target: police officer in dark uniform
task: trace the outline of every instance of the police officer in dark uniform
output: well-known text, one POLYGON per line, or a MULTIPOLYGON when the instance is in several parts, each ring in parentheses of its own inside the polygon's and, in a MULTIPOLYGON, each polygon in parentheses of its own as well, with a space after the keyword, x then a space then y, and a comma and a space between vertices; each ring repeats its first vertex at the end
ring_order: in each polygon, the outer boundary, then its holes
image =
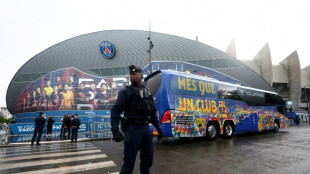
POLYGON ((71 122, 72 134, 71 141, 72 143, 74 139, 75 141, 73 142, 77 143, 78 130, 80 125, 80 118, 79 120, 77 112, 74 116, 74 117, 71 122))
POLYGON ((159 140, 162 136, 162 131, 158 122, 156 115, 156 109, 154 105, 153 98, 149 90, 145 88, 142 82, 143 76, 141 68, 131 65, 130 67, 129 65, 131 86, 127 86, 120 91, 119 91, 116 103, 111 110, 111 124, 113 136, 113 139, 117 142, 124 140, 124 162, 120 173, 132 173, 135 164, 136 156, 139 149, 140 153, 140 157, 141 161, 140 166, 140 172, 144 174, 146 173, 150 173, 150 169, 152 165, 153 159, 153 150, 152 137, 151 132, 149 127, 149 123, 153 124, 157 130, 159 135, 158 138, 159 140), (119 130, 119 121, 122 120, 122 131, 124 134, 124 137, 119 130), (120 117, 120 115, 124 110, 124 118, 120 117))
POLYGON ((66 139, 64 138, 69 139, 70 139, 70 134, 71 120, 71 114, 69 113, 68 112, 67 117, 64 118, 64 126, 63 135, 63 139, 66 139), (67 137, 65 137, 66 131, 67 133, 67 137))
POLYGON ((36 145, 40 145, 41 136, 43 132, 44 127, 46 122, 46 119, 44 117, 44 113, 42 112, 40 112, 39 116, 35 118, 35 126, 34 133, 33 137, 31 141, 31 145, 33 145, 37 135, 37 133, 39 133, 38 136, 36 143, 36 145))

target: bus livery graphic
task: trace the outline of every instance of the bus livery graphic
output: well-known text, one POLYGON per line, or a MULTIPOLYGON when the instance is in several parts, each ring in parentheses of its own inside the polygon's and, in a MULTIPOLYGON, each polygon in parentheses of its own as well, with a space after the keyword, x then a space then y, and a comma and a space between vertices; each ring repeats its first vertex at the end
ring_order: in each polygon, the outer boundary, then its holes
POLYGON ((146 86, 150 89, 154 97, 158 114, 159 120, 165 136, 178 137, 196 137, 207 136, 211 138, 216 138, 216 136, 222 134, 229 137, 236 133, 255 131, 272 130, 277 131, 281 128, 288 127, 288 120, 286 116, 285 104, 282 98, 276 93, 219 81, 210 78, 173 71, 163 70, 152 74, 145 79, 146 86))

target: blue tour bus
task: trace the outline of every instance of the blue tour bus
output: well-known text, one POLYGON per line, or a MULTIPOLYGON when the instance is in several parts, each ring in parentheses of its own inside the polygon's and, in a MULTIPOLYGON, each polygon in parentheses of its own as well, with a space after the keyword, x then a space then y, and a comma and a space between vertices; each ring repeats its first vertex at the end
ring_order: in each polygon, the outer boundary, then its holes
MULTIPOLYGON (((277 93, 224 82, 219 81, 215 79, 176 71, 166 70, 159 70, 146 77, 145 84, 150 90, 153 96, 157 111, 158 118, 163 131, 164 136, 169 137, 199 137, 206 136, 211 139, 215 139, 219 135, 223 135, 229 138, 238 133, 256 131, 271 130, 278 132, 280 128, 288 127, 288 122, 285 103, 281 97, 277 93)), ((153 135, 158 134, 154 128, 153 135)))

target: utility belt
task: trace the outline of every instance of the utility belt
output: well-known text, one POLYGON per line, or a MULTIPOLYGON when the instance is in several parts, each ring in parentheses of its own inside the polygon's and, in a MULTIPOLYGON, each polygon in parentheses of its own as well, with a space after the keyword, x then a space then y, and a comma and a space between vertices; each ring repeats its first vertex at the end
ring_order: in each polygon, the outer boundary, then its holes
POLYGON ((124 134, 127 130, 129 125, 135 125, 139 126, 148 125, 149 123, 146 119, 145 121, 139 120, 137 120, 129 119, 125 116, 120 118, 121 120, 121 129, 124 134))
POLYGON ((148 125, 150 123, 148 121, 134 120, 128 120, 128 124, 131 125, 136 125, 140 126, 144 125, 148 125))

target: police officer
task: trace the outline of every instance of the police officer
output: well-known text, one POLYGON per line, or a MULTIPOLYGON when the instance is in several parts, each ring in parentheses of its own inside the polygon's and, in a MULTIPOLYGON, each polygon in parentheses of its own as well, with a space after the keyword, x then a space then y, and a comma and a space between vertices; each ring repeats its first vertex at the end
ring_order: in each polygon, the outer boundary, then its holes
POLYGON ((64 124, 65 120, 67 116, 68 115, 63 115, 63 118, 61 120, 61 124, 62 122, 61 127, 61 131, 59 136, 62 138, 63 138, 64 124))
POLYGON ((75 144, 77 141, 78 131, 80 124, 80 118, 79 120, 78 115, 77 112, 74 116, 74 117, 71 122, 72 134, 71 141, 72 143, 74 139, 75 141, 74 140, 75 144))
POLYGON ((70 139, 70 134, 71 120, 71 114, 69 113, 68 112, 67 117, 64 118, 64 126, 63 135, 63 139, 66 139, 64 138, 69 139, 70 139), (67 133, 67 137, 65 137, 66 131, 67 133))
POLYGON ((135 164, 136 156, 139 149, 140 153, 140 157, 141 161, 140 166, 140 172, 144 174, 145 173, 150 173, 150 169, 152 165, 153 159, 153 152, 152 137, 149 126, 149 122, 153 124, 157 130, 159 135, 158 138, 159 140, 162 136, 162 131, 158 122, 156 115, 156 109, 154 105, 153 98, 149 90, 145 88, 142 82, 143 76, 141 68, 131 65, 130 67, 129 65, 131 86, 127 86, 120 91, 119 91, 117 99, 111 110, 111 124, 113 136, 113 139, 117 142, 124 140, 124 162, 120 173, 132 173, 135 164), (120 133, 119 128, 119 123, 120 119, 127 122, 127 127, 122 127, 122 129, 124 136, 120 133), (120 115, 124 110, 124 118, 121 118, 120 115))
POLYGON ((54 117, 50 117, 47 121, 47 131, 46 135, 47 133, 46 138, 48 141, 49 137, 51 138, 52 137, 52 133, 53 123, 55 123, 55 121, 54 117))
POLYGON ((40 145, 41 136, 43 132, 44 127, 46 122, 46 119, 44 117, 44 113, 42 112, 40 112, 39 116, 35 118, 35 126, 34 133, 33 137, 31 141, 31 145, 33 145, 37 135, 37 133, 39 133, 38 136, 36 143, 36 145, 40 145))

